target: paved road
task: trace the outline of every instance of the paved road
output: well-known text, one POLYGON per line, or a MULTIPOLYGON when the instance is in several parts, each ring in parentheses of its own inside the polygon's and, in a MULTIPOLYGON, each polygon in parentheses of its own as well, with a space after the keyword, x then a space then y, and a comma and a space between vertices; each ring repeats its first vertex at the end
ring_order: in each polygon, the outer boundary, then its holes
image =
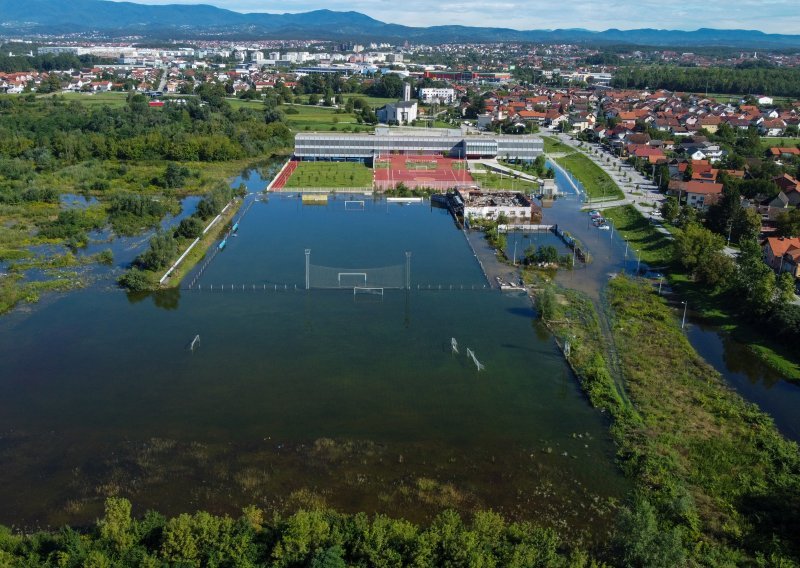
POLYGON ((658 214, 654 214, 653 203, 660 204, 665 198, 656 185, 641 174, 623 160, 603 150, 599 144, 582 143, 582 147, 577 146, 580 142, 567 134, 559 133, 552 133, 558 136, 561 142, 580 151, 605 171, 625 194, 625 199, 612 202, 594 203, 598 208, 629 204, 633 204, 646 218, 654 217, 659 218, 658 214), (641 195, 633 195, 637 192, 641 195))

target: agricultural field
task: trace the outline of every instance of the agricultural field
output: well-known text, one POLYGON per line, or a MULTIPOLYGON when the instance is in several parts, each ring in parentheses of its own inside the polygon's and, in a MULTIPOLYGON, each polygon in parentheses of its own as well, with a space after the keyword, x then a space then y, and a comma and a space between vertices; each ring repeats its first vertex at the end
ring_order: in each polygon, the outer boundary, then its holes
POLYGON ((312 188, 354 188, 371 187, 373 182, 372 170, 363 164, 350 162, 300 162, 297 168, 283 187, 287 189, 312 188))

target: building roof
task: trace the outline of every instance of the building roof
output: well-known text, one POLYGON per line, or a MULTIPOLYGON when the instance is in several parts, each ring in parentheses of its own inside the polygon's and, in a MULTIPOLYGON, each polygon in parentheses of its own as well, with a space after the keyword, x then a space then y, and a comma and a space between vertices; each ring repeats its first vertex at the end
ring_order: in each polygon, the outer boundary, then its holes
POLYGON ((690 193, 708 195, 712 195, 721 194, 723 190, 723 185, 718 183, 712 183, 700 181, 690 181, 685 183, 685 192, 690 193))
POLYGON ((768 237, 766 246, 770 249, 773 256, 777 258, 782 256, 787 252, 793 249, 800 249, 800 238, 796 237, 791 238, 779 237, 768 237))

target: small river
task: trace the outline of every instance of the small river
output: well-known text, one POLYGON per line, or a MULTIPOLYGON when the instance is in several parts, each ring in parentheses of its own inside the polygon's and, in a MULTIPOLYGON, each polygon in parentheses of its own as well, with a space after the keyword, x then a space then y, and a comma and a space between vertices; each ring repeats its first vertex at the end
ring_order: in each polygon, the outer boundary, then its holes
MULTIPOLYGON (((687 337, 699 354, 721 374, 729 385, 745 399, 756 404, 774 419, 777 427, 788 438, 800 441, 800 385, 786 380, 766 365, 744 345, 731 338, 728 334, 694 316, 690 309, 687 320, 687 337)), ((592 263, 575 271, 560 271, 557 278, 563 285, 581 290, 596 300, 600 300, 600 293, 604 284, 612 274, 621 272, 636 273, 638 266, 636 251, 626 245, 625 241, 614 231, 599 231, 588 222, 588 215, 579 212, 581 204, 564 173, 556 168, 556 179, 559 189, 565 192, 567 198, 557 200, 552 208, 544 210, 545 222, 560 224, 584 243, 592 255, 592 263)), ((572 182, 580 187, 580 183, 573 178, 572 182)))

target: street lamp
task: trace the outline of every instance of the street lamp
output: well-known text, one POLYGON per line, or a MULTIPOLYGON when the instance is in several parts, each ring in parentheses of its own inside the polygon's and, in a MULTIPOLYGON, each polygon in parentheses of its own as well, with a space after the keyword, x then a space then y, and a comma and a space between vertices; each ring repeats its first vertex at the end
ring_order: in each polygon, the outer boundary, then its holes
POLYGON ((659 285, 658 294, 660 297, 662 288, 663 280, 663 275, 662 275, 659 280, 659 285))
POLYGON ((681 327, 682 331, 683 330, 685 326, 686 316, 688 305, 687 301, 683 301, 684 309, 681 327))
POLYGON ((612 225, 610 231, 610 240, 613 241, 614 227, 614 220, 609 218, 608 220, 611 225, 612 225))
POLYGON ((641 258, 639 254, 639 249, 635 249, 638 261, 637 262, 637 273, 636 271, 637 276, 639 275, 640 271, 641 258))
POLYGON ((624 256, 625 260, 627 260, 628 252, 629 241, 625 237, 625 251, 624 256))

